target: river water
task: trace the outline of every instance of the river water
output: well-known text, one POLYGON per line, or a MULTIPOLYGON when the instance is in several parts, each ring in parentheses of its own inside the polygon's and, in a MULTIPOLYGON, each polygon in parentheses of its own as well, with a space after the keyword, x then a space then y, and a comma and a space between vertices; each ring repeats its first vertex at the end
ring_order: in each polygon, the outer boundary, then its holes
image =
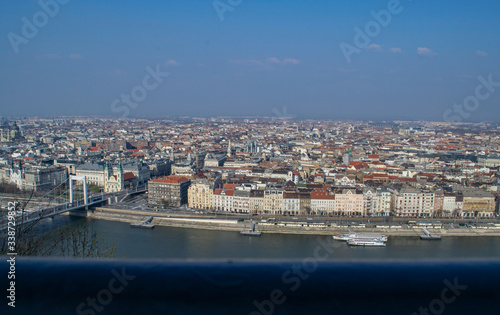
MULTIPOLYGON (((45 220, 42 224, 43 229, 53 230, 66 224, 73 228, 80 225, 89 224, 101 237, 103 231, 106 243, 115 243, 116 249, 116 258, 179 259, 222 259, 226 258, 241 259, 301 259, 313 256, 315 248, 319 246, 318 239, 330 242, 331 236, 267 234, 257 237, 242 236, 237 232, 190 229, 157 226, 153 229, 144 229, 130 228, 129 223, 65 216, 59 216, 54 219, 45 220)), ((444 237, 439 241, 424 241, 416 237, 389 237, 386 247, 351 247, 340 241, 333 243, 333 252, 329 259, 375 259, 379 260, 394 259, 438 259, 471 258, 500 258, 500 237, 444 237)))

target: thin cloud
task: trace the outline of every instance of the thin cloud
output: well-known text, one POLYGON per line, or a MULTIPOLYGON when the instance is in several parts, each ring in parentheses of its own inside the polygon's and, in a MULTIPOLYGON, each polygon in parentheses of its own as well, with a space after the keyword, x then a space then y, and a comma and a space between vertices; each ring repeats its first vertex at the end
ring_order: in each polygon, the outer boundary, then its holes
POLYGON ((295 65, 300 64, 300 61, 296 59, 290 58, 285 58, 282 63, 283 64, 285 65, 290 64, 295 65))
POLYGON ((167 66, 180 66, 180 63, 178 61, 171 59, 165 62, 166 67, 167 66))
POLYGON ((273 57, 271 57, 266 60, 268 63, 279 64, 282 62, 277 58, 273 57))
POLYGON ((396 48, 397 47, 393 48, 390 48, 389 51, 393 53, 401 53, 403 52, 401 48, 396 48))
POLYGON ((431 56, 436 55, 436 53, 430 49, 425 47, 418 47, 417 50, 418 55, 425 56, 431 56))
POLYGON ((382 52, 383 50, 382 46, 374 43, 375 44, 372 44, 366 47, 366 50, 374 52, 382 52))
POLYGON ((281 60, 281 59, 274 57, 270 57, 263 61, 258 60, 254 59, 236 60, 229 60, 228 62, 232 64, 238 65, 255 66, 268 67, 271 65, 297 65, 301 63, 300 60, 292 58, 285 58, 281 60))
POLYGON ((479 56, 483 57, 488 56, 488 53, 484 51, 478 50, 477 49, 475 53, 478 57, 479 56))
POLYGON ((279 59, 275 57, 271 57, 266 60, 267 63, 285 65, 295 65, 300 64, 300 61, 296 59, 292 58, 286 58, 282 60, 279 59))

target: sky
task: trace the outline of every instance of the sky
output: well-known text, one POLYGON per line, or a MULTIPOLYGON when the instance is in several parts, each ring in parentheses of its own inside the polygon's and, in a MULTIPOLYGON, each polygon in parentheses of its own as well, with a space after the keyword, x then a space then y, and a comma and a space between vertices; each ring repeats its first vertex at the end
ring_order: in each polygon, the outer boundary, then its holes
POLYGON ((248 116, 326 119, 383 120, 482 121, 500 122, 500 2, 492 0, 465 1, 385 0, 332 1, 238 0, 143 1, 117 0, 41 0, 6 0, 0 14, 0 116, 49 116, 72 115, 118 117, 215 116, 248 116))

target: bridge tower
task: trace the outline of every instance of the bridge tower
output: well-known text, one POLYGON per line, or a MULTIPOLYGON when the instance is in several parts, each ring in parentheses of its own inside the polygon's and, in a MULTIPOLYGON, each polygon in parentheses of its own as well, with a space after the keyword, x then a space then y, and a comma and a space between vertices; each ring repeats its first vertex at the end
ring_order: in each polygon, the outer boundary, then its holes
POLYGON ((73 182, 74 181, 83 181, 84 195, 84 203, 87 204, 88 204, 88 194, 87 189, 86 176, 80 176, 70 175, 69 181, 70 183, 70 203, 73 203, 74 201, 73 182))

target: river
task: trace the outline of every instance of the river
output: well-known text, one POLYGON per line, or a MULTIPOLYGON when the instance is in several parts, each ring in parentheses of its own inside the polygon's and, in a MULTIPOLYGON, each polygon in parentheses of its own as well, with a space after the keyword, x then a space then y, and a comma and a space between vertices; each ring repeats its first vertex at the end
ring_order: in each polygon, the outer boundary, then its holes
MULTIPOLYGON (((222 259, 226 258, 241 259, 301 259, 313 256, 315 248, 319 246, 318 239, 330 242, 330 236, 279 234, 264 234, 259 237, 240 236, 238 232, 219 231, 157 226, 153 229, 143 229, 131 228, 127 223, 67 216, 59 216, 54 219, 44 220, 41 226, 46 230, 53 230, 66 224, 73 228, 88 223, 101 237, 105 232, 104 237, 107 244, 115 242, 117 258, 166 259, 222 259)), ((390 237, 386 247, 351 247, 342 242, 333 242, 333 251, 329 259, 375 259, 379 260, 396 259, 439 259, 472 258, 500 258, 500 237, 444 237, 438 241, 423 241, 416 237, 390 237)))

